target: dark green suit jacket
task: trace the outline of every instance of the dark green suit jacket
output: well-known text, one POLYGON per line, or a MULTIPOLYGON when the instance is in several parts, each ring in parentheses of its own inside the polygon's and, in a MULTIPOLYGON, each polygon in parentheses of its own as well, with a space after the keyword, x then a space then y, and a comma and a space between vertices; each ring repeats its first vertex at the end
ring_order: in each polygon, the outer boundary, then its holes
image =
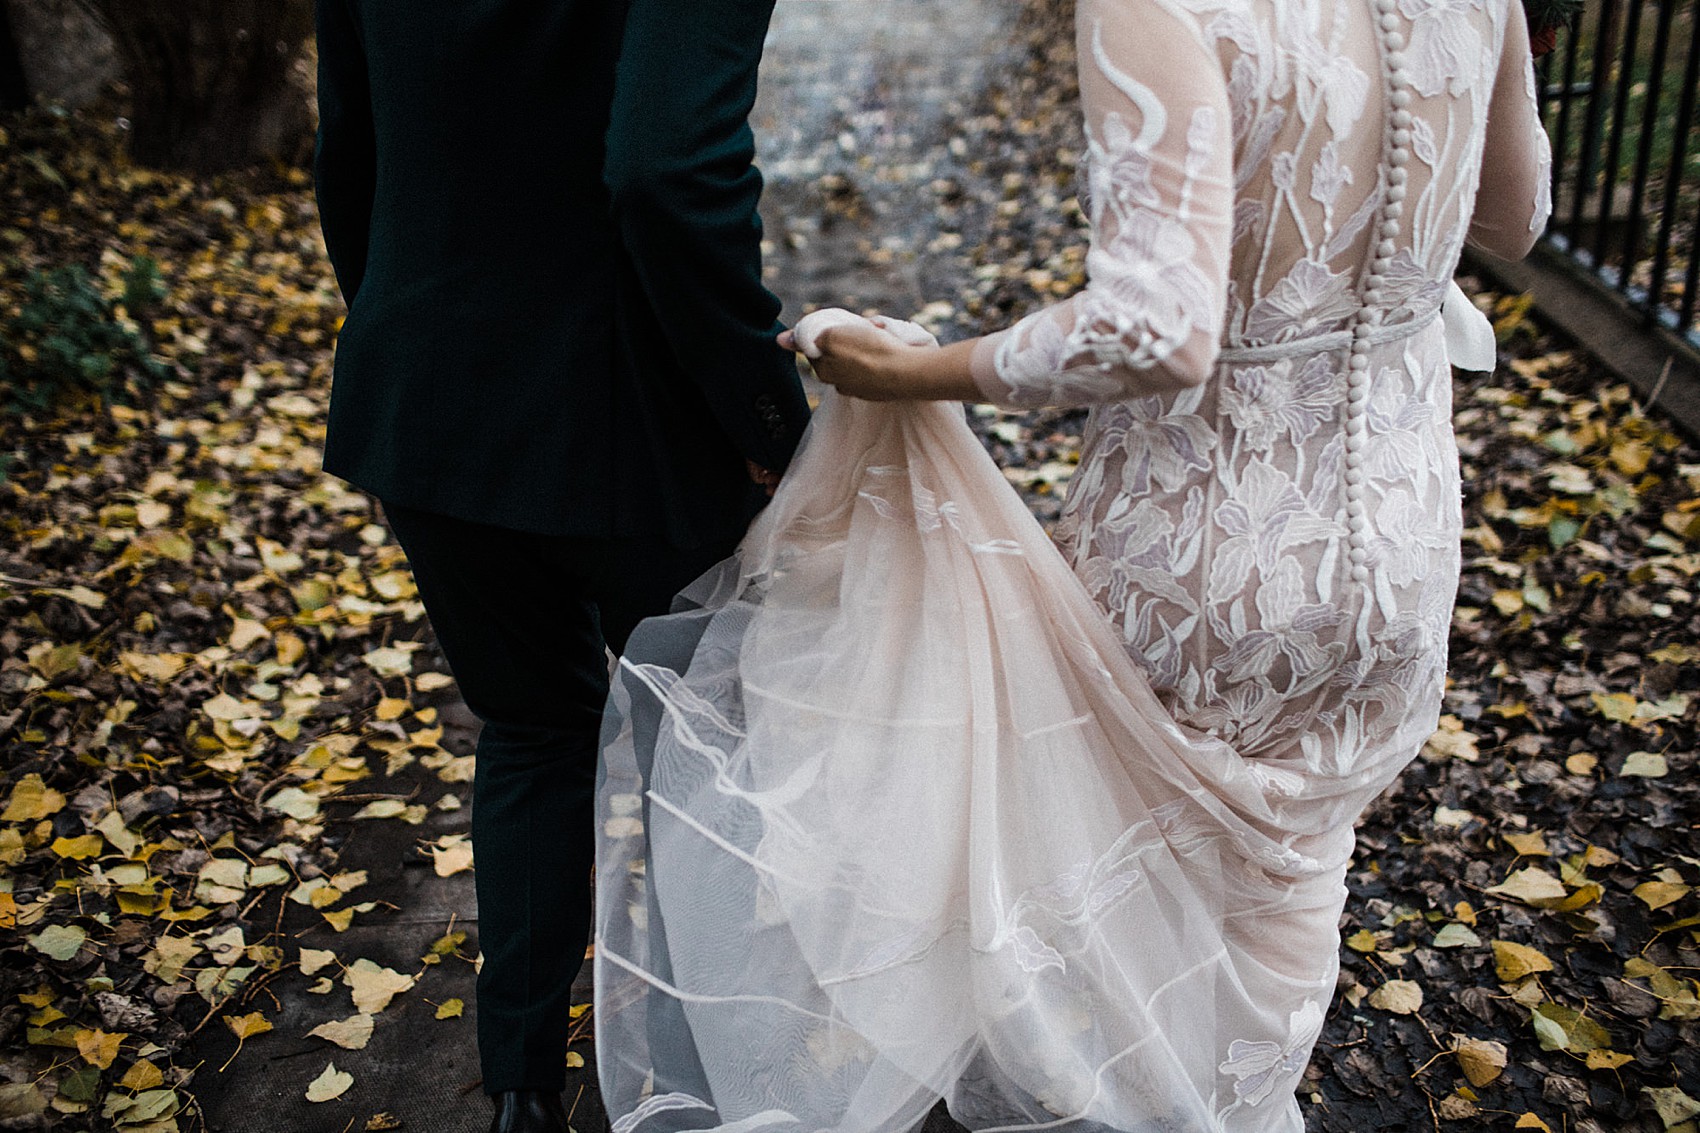
POLYGON ((723 540, 759 505, 743 461, 784 469, 808 415, 791 356, 774 345, 780 304, 761 284, 757 203, 761 188, 748 121, 772 0, 317 0, 320 124, 315 170, 323 233, 350 312, 339 336, 324 467, 385 500, 477 522, 554 535, 662 537, 683 545, 723 540))

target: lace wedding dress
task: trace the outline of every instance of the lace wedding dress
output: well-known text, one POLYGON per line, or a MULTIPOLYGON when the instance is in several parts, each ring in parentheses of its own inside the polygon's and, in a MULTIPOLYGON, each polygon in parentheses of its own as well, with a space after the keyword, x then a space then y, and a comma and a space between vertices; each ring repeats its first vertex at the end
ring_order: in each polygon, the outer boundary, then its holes
POLYGON ((619 669, 608 717, 598 866, 597 1035, 604 1098, 617 1133, 691 1129, 874 1132, 911 1128, 940 1096, 969 1128, 1292 1133, 1303 1126, 1294 1094, 1332 996, 1353 820, 1416 752, 1436 723, 1459 555, 1459 477, 1450 426, 1448 361, 1437 313, 1467 234, 1492 251, 1521 256, 1545 220, 1546 159, 1521 12, 1511 0, 1080 0, 1077 11, 1092 240, 1085 291, 980 343, 974 366, 989 399, 1011 406, 1094 405, 1086 446, 1053 546, 948 404, 826 400, 786 481, 735 557, 698 582, 673 615, 640 626, 619 669))

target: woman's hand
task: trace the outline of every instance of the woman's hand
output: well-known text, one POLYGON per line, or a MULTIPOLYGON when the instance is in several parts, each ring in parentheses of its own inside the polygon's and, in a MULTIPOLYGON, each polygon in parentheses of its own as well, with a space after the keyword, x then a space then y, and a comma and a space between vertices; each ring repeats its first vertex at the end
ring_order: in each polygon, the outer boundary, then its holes
POLYGON ((864 320, 860 325, 850 324, 835 326, 821 333, 815 340, 821 355, 811 360, 816 377, 846 395, 874 401, 899 400, 925 396, 912 379, 913 360, 910 355, 929 348, 906 345, 889 333, 864 320))
POLYGON ((780 346, 802 352, 810 360, 818 378, 846 395, 872 401, 955 399, 974 399, 979 396, 967 368, 968 343, 941 349, 927 332, 911 323, 881 318, 870 320, 836 308, 807 315, 794 330, 779 337, 780 346))

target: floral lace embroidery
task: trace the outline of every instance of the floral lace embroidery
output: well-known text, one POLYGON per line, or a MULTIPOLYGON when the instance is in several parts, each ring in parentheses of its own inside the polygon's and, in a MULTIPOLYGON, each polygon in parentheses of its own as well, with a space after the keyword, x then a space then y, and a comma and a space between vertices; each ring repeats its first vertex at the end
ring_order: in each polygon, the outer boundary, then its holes
MULTIPOLYGON (((1082 86, 1087 136, 1083 201, 1093 230, 1085 292, 1030 315, 999 340, 992 360, 1010 406, 1093 405, 1085 449, 1055 537, 1179 722, 1224 740, 1275 808, 1309 776, 1350 780, 1397 752, 1414 753, 1433 724, 1444 679, 1446 635, 1458 566, 1459 484, 1450 423, 1450 371, 1433 321, 1478 204, 1489 101, 1504 94, 1498 49, 1517 10, 1505 0, 1159 0, 1143 8, 1137 41, 1114 0, 1080 0, 1082 86), (1412 328, 1355 351, 1338 344, 1357 325, 1412 328)), ((1329 989, 1289 1002, 1286 1034, 1233 1038, 1219 1068, 1233 1082, 1217 1118, 1229 1129, 1268 1127, 1246 1110, 1285 1107, 1318 1033, 1329 989)), ((1550 210, 1547 143, 1534 107, 1533 71, 1524 64, 1514 104, 1494 111, 1527 122, 1528 152, 1493 155, 1533 187, 1526 199, 1488 202, 1493 224, 1538 232, 1550 210)), ((1065 966, 1068 926, 1038 913, 1031 893, 1004 931, 1024 970, 1065 966)), ((1179 801, 1158 814, 1158 831, 1176 853, 1207 852, 1179 801)), ((1278 876, 1316 864, 1296 841, 1257 865, 1278 876)), ((1080 866, 1043 904, 1081 900, 1097 867, 1080 866)))

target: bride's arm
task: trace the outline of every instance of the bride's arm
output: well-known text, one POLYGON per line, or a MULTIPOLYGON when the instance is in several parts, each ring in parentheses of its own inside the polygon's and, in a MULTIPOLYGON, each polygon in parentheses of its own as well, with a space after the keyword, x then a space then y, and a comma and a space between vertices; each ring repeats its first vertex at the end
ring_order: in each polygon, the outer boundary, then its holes
POLYGON ((1468 236, 1470 245, 1500 257, 1517 261, 1527 254, 1545 227, 1551 210, 1551 147, 1540 119, 1527 29, 1520 4, 1510 0, 1499 65, 1488 111, 1480 182, 1468 236))
POLYGON ((1092 237, 1085 290, 1071 299, 1036 312, 1006 331, 939 350, 900 346, 868 328, 838 327, 824 335, 816 373, 848 394, 868 398, 959 398, 1022 407, 1110 402, 1197 385, 1214 367, 1224 315, 1232 225, 1233 188, 1230 113, 1220 62, 1186 16, 1172 14, 1160 3, 1127 4, 1124 0, 1082 0, 1077 9, 1083 108, 1090 152, 1092 237))

